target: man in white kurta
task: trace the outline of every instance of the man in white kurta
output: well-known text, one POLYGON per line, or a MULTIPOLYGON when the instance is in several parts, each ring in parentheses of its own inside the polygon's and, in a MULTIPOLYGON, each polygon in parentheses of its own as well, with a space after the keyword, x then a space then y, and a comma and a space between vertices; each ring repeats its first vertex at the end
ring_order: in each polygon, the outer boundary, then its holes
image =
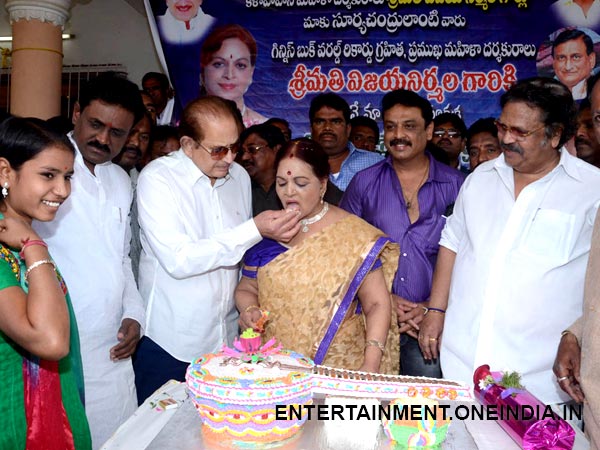
MULTIPOLYGON (((515 370, 521 373, 524 386, 545 403, 559 403, 569 399, 560 389, 552 372, 552 365, 561 332, 581 315, 584 278, 594 220, 600 200, 600 170, 569 154, 562 145, 572 132, 569 103, 572 99, 565 86, 548 79, 523 82, 505 94, 502 115, 498 120, 499 139, 505 153, 495 160, 483 163, 466 180, 458 196, 453 213, 448 219, 440 241, 442 247, 432 290, 432 306, 446 312, 441 339, 440 356, 444 377, 472 383, 474 369, 487 363, 493 370, 515 370), (555 103, 552 124, 544 124, 544 115, 549 111, 522 99, 527 96, 555 103), (444 273, 451 273, 447 305, 441 301, 440 288, 444 273), (444 265, 449 255, 454 265, 444 265)), ((419 335, 421 345, 427 348, 440 337, 431 325, 445 316, 438 311, 430 311, 419 335)))
POLYGON ((237 141, 243 126, 234 102, 209 96, 191 102, 184 110, 180 127, 182 149, 157 159, 144 168, 138 181, 137 198, 142 248, 139 273, 140 291, 146 303, 147 325, 134 362, 138 395, 140 403, 170 378, 184 380, 186 368, 192 360, 204 354, 220 350, 224 343, 230 345, 238 331, 237 318, 233 294, 239 280, 239 264, 246 250, 261 240, 262 235, 285 241, 290 239, 300 228, 296 212, 266 211, 252 219, 251 187, 250 178, 246 171, 234 161, 237 141))
POLYGON ((563 147, 559 164, 545 177, 527 186, 515 200, 514 195, 512 170, 501 155, 498 159, 480 165, 475 173, 468 177, 442 234, 441 245, 457 254, 453 273, 441 351, 442 369, 445 377, 469 381, 476 367, 488 363, 493 370, 515 369, 523 374, 523 384, 548 404, 567 400, 560 392, 551 369, 561 332, 580 316, 583 296, 583 282, 596 210, 600 199, 600 170, 572 156, 563 147))
POLYGON ((85 387, 85 407, 92 435, 93 448, 99 448, 111 435, 137 408, 131 355, 139 338, 139 325, 144 323, 144 308, 134 280, 129 257, 130 230, 129 213, 132 197, 131 183, 126 173, 110 161, 123 146, 135 118, 140 117, 125 97, 135 99, 134 93, 139 97, 135 84, 123 79, 116 81, 115 95, 122 96, 124 105, 111 104, 97 97, 102 91, 98 84, 111 88, 115 86, 112 79, 105 79, 84 89, 74 112, 74 130, 69 136, 76 149, 75 166, 71 195, 53 222, 35 223, 36 230, 46 241, 67 283, 79 328, 85 387))

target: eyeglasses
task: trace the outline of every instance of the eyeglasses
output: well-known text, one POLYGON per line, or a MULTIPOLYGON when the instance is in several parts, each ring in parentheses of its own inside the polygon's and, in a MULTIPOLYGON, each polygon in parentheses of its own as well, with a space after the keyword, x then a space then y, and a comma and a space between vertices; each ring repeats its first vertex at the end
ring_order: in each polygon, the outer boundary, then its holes
POLYGON ((267 147, 267 145, 248 145, 250 146, 242 147, 240 149, 242 153, 249 153, 250 155, 254 155, 259 152, 259 151, 265 147, 267 147))
POLYGON ((508 132, 512 135, 515 140, 521 142, 541 129, 545 128, 545 124, 531 131, 527 131, 504 124, 498 120, 495 120, 494 122, 497 128, 498 132, 503 134, 508 132))
POLYGON ((457 138, 461 136, 461 132, 457 130, 453 129, 435 129, 433 132, 433 136, 438 137, 442 137, 447 134, 449 138, 457 138))
POLYGON ((209 149, 199 142, 196 141, 198 145, 208 153, 210 154, 212 159, 219 160, 223 159, 227 154, 230 150, 232 154, 235 158, 239 150, 239 144, 237 143, 231 144, 227 146, 217 146, 211 149, 209 149))

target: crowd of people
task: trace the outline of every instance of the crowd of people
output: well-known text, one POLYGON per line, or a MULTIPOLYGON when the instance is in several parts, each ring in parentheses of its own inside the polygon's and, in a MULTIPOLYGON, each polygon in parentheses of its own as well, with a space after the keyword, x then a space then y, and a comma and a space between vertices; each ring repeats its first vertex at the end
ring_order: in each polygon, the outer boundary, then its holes
MULTIPOLYGON (((2 399, 6 407, 0 424, 12 432, 0 434, 1 448, 99 448, 143 401, 170 379, 183 380, 188 364, 201 354, 215 352, 246 328, 263 329, 265 334, 321 364, 371 372, 450 378, 469 383, 475 367, 483 364, 520 371, 527 389, 548 404, 583 400, 586 430, 594 446, 600 445, 600 390, 594 376, 600 349, 594 334, 600 246, 600 225, 595 226, 600 194, 600 85, 597 76, 587 80, 588 98, 577 107, 569 87, 554 79, 540 77, 518 81, 502 95, 500 117, 479 119, 468 127, 458 114, 436 115, 426 97, 400 88, 381 97, 382 133, 374 120, 351 116, 347 100, 335 93, 315 95, 307 112, 311 137, 294 137, 286 118, 267 119, 243 105, 243 89, 231 89, 227 96, 209 81, 210 71, 237 70, 251 82, 252 54, 222 61, 217 45, 203 64, 206 94, 187 104, 174 128, 173 94, 164 74, 147 73, 140 87, 118 74, 106 73, 84 84, 73 112, 73 128, 67 132, 39 119, 10 117, 0 124, 0 268, 0 348, 4 381, 16 387, 2 399)), ((229 52, 249 50, 242 35, 227 36, 229 52)))

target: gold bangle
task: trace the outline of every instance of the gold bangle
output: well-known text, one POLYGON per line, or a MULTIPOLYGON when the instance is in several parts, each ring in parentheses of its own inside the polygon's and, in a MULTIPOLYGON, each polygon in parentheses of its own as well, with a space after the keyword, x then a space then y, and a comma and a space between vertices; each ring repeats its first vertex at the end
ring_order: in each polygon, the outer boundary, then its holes
POLYGON ((56 267, 55 263, 51 260, 47 259, 42 259, 44 260, 39 260, 30 265, 26 271, 24 275, 24 278, 26 282, 28 281, 28 277, 31 272, 32 271, 38 267, 45 264, 49 264, 53 266, 54 271, 56 271, 56 267))
POLYGON ((255 304, 251 305, 246 308, 245 308, 244 312, 247 313, 255 309, 262 313, 262 311, 258 305, 253 305, 255 304))
POLYGON ((366 341, 366 346, 374 346, 378 348, 383 354, 385 351, 385 345, 378 341, 379 340, 372 339, 366 341))

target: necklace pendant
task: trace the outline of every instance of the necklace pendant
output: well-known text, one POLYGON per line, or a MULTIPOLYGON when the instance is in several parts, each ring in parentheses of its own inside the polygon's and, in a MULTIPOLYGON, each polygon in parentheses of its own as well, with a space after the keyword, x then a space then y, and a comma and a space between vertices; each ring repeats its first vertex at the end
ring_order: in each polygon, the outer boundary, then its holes
POLYGON ((410 209, 411 207, 412 206, 410 201, 406 202, 406 205, 407 209, 410 209))
POLYGON ((308 225, 305 223, 304 222, 302 229, 301 228, 302 232, 307 233, 309 230, 308 225))

